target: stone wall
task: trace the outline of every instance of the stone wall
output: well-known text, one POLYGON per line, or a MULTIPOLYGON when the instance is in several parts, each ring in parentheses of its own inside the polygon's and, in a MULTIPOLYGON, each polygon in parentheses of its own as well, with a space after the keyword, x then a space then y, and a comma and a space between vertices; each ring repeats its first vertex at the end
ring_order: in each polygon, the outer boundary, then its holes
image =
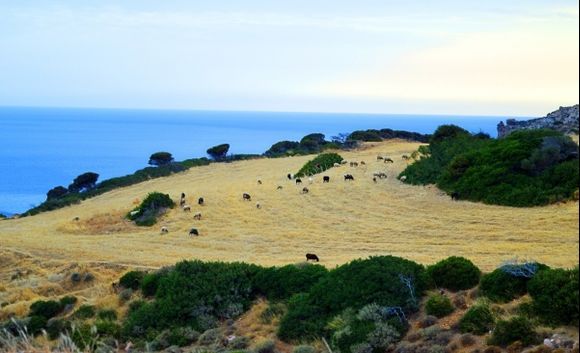
POLYGON ((518 121, 514 119, 507 119, 505 123, 503 121, 499 123, 497 127, 498 133, 498 138, 504 137, 517 130, 528 129, 538 129, 547 128, 559 131, 568 134, 578 134, 579 128, 579 104, 568 107, 561 107, 557 110, 547 115, 546 117, 533 119, 524 121, 518 121))

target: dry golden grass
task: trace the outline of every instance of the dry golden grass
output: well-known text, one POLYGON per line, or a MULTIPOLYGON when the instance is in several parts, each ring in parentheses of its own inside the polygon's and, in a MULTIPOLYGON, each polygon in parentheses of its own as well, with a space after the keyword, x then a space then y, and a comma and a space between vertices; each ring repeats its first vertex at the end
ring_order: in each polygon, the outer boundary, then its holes
POLYGON ((388 254, 405 257, 425 264, 431 263, 451 255, 466 256, 487 272, 505 260, 515 257, 537 260, 553 266, 569 267, 578 264, 578 202, 534 208, 510 208, 467 202, 455 202, 432 186, 420 187, 401 184, 395 177, 406 165, 400 156, 416 149, 419 144, 400 141, 390 141, 371 145, 356 151, 341 153, 347 160, 365 161, 367 165, 357 168, 344 166, 326 171, 331 178, 331 184, 323 184, 319 176, 311 186, 304 180, 311 192, 306 195, 299 193, 303 186, 296 186, 286 179, 286 173, 297 171, 311 156, 276 159, 263 159, 199 167, 170 177, 153 180, 110 192, 77 205, 31 217, 0 221, 0 249, 24 254, 37 261, 61 261, 65 263, 94 263, 152 267, 172 264, 183 259, 192 259, 253 262, 264 265, 278 265, 303 261, 305 252, 313 252, 319 256, 323 265, 330 267, 363 257, 388 254), (187 213, 177 208, 166 214, 157 225, 150 228, 135 227, 122 219, 122 215, 134 207, 136 200, 153 191, 168 193, 177 201, 182 191, 186 193, 193 212, 187 213), (374 184, 371 179, 374 171, 386 171, 389 178, 374 184), (395 160, 395 164, 387 165, 376 161, 376 154, 387 155, 395 160), (197 227, 202 235, 191 239, 187 234, 191 227, 197 227), (352 173, 356 181, 344 182, 341 175, 346 172, 352 173), (241 200, 243 191, 252 194, 252 203, 241 200), (204 215, 201 221, 193 221, 193 214, 199 211, 204 215), (206 199, 206 206, 198 206, 196 201, 201 195, 206 199), (160 226, 169 227, 169 234, 160 235, 160 226), (262 209, 255 208, 255 202, 260 202, 262 209), (258 177, 264 182, 258 186, 258 177))

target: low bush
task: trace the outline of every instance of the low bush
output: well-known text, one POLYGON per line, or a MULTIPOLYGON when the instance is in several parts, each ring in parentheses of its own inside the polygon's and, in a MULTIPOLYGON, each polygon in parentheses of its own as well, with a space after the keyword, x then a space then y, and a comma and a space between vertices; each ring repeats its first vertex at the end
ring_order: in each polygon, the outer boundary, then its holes
POLYGON ((552 325, 571 325, 578 326, 579 320, 579 272, 578 267, 571 270, 559 269, 548 269, 539 271, 528 283, 528 291, 533 300, 532 305, 535 313, 545 322, 552 325))
POLYGON ((104 336, 112 337, 117 339, 121 337, 121 326, 113 321, 107 320, 100 320, 95 322, 95 327, 97 332, 99 336, 103 337, 104 336))
POLYGON ((47 320, 51 318, 56 316, 62 312, 64 308, 64 305, 56 301, 50 300, 48 301, 37 301, 32 304, 30 308, 29 316, 33 317, 34 316, 42 317, 47 320))
POLYGON ((472 333, 478 335, 482 335, 486 333, 493 328, 495 321, 494 316, 489 305, 485 303, 480 303, 471 307, 464 315, 459 322, 459 327, 462 333, 472 333))
POLYGON ((335 153, 325 153, 319 155, 312 160, 308 161, 295 175, 297 177, 301 177, 308 176, 324 172, 324 171, 333 167, 335 163, 341 163, 343 159, 339 154, 335 153))
POLYGON ((156 272, 154 273, 148 273, 143 276, 140 282, 140 287, 142 292, 145 297, 152 297, 156 294, 160 281, 162 277, 162 274, 156 272))
POLYGON ((493 345, 504 346, 504 347, 516 341, 520 341, 525 346, 529 345, 537 342, 537 336, 532 324, 529 320, 523 317, 514 317, 508 320, 499 320, 494 328, 493 333, 488 342, 493 345))
POLYGON ((97 312, 97 316, 100 320, 107 321, 113 321, 117 320, 117 314, 115 310, 111 309, 102 309, 97 312))
POLYGON ((540 270, 549 268, 545 265, 536 263, 525 263, 518 265, 506 265, 499 268, 490 273, 483 275, 481 281, 479 288, 481 294, 495 302, 508 302, 521 296, 527 293, 527 282, 540 270), (524 266, 530 268, 529 272, 522 270, 524 266))
POLYGON ((151 192, 147 196, 140 205, 127 214, 127 218, 133 221, 140 226, 150 226, 156 223, 158 216, 164 213, 167 208, 173 208, 175 204, 168 194, 165 194, 157 192, 151 192))
POLYGON ((254 347, 254 352, 257 353, 276 353, 275 342, 271 340, 265 340, 260 342, 254 347))
POLYGON ((453 291, 470 289, 474 287, 479 283, 480 275, 481 275, 480 271, 470 260, 460 257, 453 256, 446 259, 442 260, 427 268, 427 273, 429 277, 436 286, 446 288, 453 291))
POLYGON ((315 353, 317 352, 315 348, 309 345, 299 345, 295 347, 294 348, 292 352, 293 353, 315 353))
POLYGON ((68 305, 74 305, 78 301, 76 297, 72 296, 65 296, 60 299, 59 302, 63 308, 68 305))
POLYGON ((448 315, 454 311, 453 305, 448 297, 440 294, 436 294, 429 297, 425 305, 425 310, 428 315, 433 315, 439 318, 443 317, 448 315))
POLYGON ((84 304, 86 305, 81 305, 74 314, 74 317, 80 319, 87 319, 92 318, 96 315, 96 311, 94 306, 84 304))
POLYGON ((222 338, 222 334, 220 329, 215 328, 213 329, 209 329, 202 333, 199 337, 199 343, 202 345, 210 345, 216 343, 222 338))
POLYGON ((141 271, 130 271, 125 274, 119 279, 119 283, 122 287, 131 289, 136 290, 140 288, 141 284, 142 281, 145 276, 145 273, 141 271))
POLYGON ((245 349, 249 346, 250 342, 250 338, 243 336, 239 336, 237 337, 236 337, 228 343, 228 348, 237 350, 241 349, 245 349))
POLYGON ((60 335, 62 333, 64 333, 70 329, 70 324, 69 322, 62 319, 55 318, 51 318, 46 324, 46 332, 49 338, 49 339, 53 340, 57 339, 60 335))
POLYGON ((272 300, 286 299, 295 294, 309 291, 312 286, 328 273, 328 269, 319 265, 307 264, 302 266, 288 265, 281 267, 271 267, 259 271, 254 279, 254 285, 259 294, 263 295, 272 300))
POLYGON ((48 321, 46 317, 37 315, 29 316, 29 320, 26 325, 28 333, 35 335, 39 334, 46 326, 48 321))

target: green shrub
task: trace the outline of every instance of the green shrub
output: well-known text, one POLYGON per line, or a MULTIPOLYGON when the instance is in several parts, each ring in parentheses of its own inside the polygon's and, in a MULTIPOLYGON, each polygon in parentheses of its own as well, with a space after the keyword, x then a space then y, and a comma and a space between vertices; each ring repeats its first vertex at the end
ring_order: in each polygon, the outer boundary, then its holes
POLYGON ((215 329, 209 329, 202 333, 199 337, 199 343, 202 345, 210 345, 216 343, 221 339, 222 335, 221 330, 217 328, 213 328, 215 329))
POLYGON ((52 318, 46 323, 46 331, 49 338, 49 339, 53 340, 57 339, 60 335, 60 334, 65 332, 70 328, 70 324, 69 322, 62 319, 52 318))
POLYGON ((265 310, 260 314, 260 318, 261 322, 267 324, 271 323, 273 319, 277 317, 281 317, 286 312, 286 308, 284 304, 280 303, 269 303, 269 304, 265 310))
POLYGON ((264 269, 258 272, 254 280, 254 285, 259 294, 263 295, 272 300, 286 299, 297 293, 306 292, 319 280, 328 273, 328 269, 319 265, 307 264, 302 266, 288 265, 281 267, 272 267, 264 269))
POLYGON ((143 276, 141 281, 140 286, 142 292, 145 297, 153 297, 157 291, 159 284, 160 278, 161 280, 162 275, 158 273, 148 273, 143 276))
POLYGON ((72 331, 70 337, 77 347, 84 350, 93 351, 97 344, 97 340, 96 329, 92 326, 86 323, 75 326, 72 331))
POLYGON ((480 271, 470 260, 460 257, 452 256, 437 263, 427 268, 427 274, 436 286, 446 288, 455 291, 469 289, 475 286, 479 283, 480 275, 480 271))
POLYGON ((231 340, 228 344, 228 348, 236 350, 245 349, 249 346, 250 342, 250 338, 243 336, 238 336, 231 340))
POLYGON ((173 208, 175 204, 168 194, 165 194, 157 192, 151 192, 140 205, 127 214, 127 218, 133 221, 140 226, 151 226, 155 224, 158 216, 165 212, 166 208, 173 208))
POLYGON ((97 332, 100 336, 104 336, 113 337, 118 339, 121 335, 121 326, 118 324, 109 320, 98 320, 100 321, 96 321, 95 325, 97 332))
POLYGON ((102 309, 97 312, 97 316, 100 320, 107 321, 113 321, 117 320, 117 314, 115 310, 111 309, 102 309))
POLYGON ((352 132, 348 137, 348 140, 360 141, 373 142, 378 142, 383 140, 382 136, 381 138, 381 134, 378 130, 374 130, 371 129, 367 130, 360 130, 352 132))
POLYGON ((222 160, 226 157, 228 150, 229 152, 230 145, 228 144, 221 144, 210 148, 206 151, 208 155, 210 155, 212 159, 217 160, 222 160))
POLYGON ((193 329, 189 327, 177 327, 179 328, 174 328, 170 330, 167 336, 167 340, 170 345, 176 345, 181 347, 189 345, 197 341, 200 337, 200 333, 193 329))
POLYGON ((77 300, 77 298, 73 296, 65 296, 60 299, 59 302, 63 308, 68 305, 72 305, 76 304, 77 300))
POLYGON ((374 303, 380 306, 402 307, 406 312, 413 312, 417 310, 417 300, 426 288, 426 281, 423 267, 411 261, 391 256, 377 256, 362 260, 356 260, 338 267, 319 280, 306 295, 293 296, 294 300, 290 300, 288 307, 288 313, 282 318, 278 333, 283 340, 293 340, 310 338, 321 334, 327 322, 333 317, 349 307, 357 310, 370 303, 374 303), (401 275, 411 279, 411 289, 401 279, 401 275))
POLYGON ((43 316, 35 315, 31 316, 30 316, 29 320, 26 326, 27 328, 28 333, 35 335, 39 334, 46 327, 47 323, 47 318, 43 316))
POLYGON ((578 326, 579 318, 579 274, 578 267, 572 270, 556 269, 548 269, 539 271, 528 283, 528 291, 533 300, 532 304, 535 313, 545 322, 552 325, 573 325, 578 326))
POLYGON ((542 205, 572 198, 580 180, 578 161, 578 147, 570 138, 555 131, 547 130, 533 130, 517 131, 499 140, 484 138, 477 134, 472 136, 464 130, 453 126, 442 126, 433 135, 428 148, 422 151, 427 151, 419 161, 408 166, 401 174, 406 176, 406 182, 413 184, 425 184, 436 183, 438 187, 449 193, 457 193, 461 199, 518 207, 542 205))
POLYGON ((64 307, 60 302, 50 300, 48 301, 37 301, 32 304, 30 308, 29 316, 36 316, 43 317, 47 320, 61 313, 64 307))
POLYGON ((144 272, 140 271, 130 271, 126 273, 119 279, 119 283, 122 287, 127 288, 129 288, 135 290, 139 289, 141 285, 141 283, 146 274, 144 272))
POLYGON ((335 163, 339 163, 344 159, 336 153, 325 153, 319 155, 312 160, 308 161, 295 175, 297 177, 302 177, 316 174, 324 172, 324 171, 333 167, 335 163))
POLYGON ((171 153, 167 152, 158 152, 154 153, 150 156, 148 164, 158 166, 166 165, 170 163, 174 160, 171 153))
POLYGON ((448 297, 440 294, 436 294, 429 297, 425 305, 425 310, 428 315, 433 315, 439 318, 443 317, 448 315, 454 311, 453 305, 448 297))
MULTIPOLYGON (((514 271, 519 267, 527 265, 525 263, 520 265, 509 265, 503 266, 489 273, 482 276, 479 288, 482 294, 491 300, 497 302, 508 302, 521 296, 527 293, 527 284, 530 279, 533 275, 527 274, 531 277, 519 276, 514 275, 514 271)), ((536 263, 534 267, 536 271, 549 268, 545 265, 536 263)))
POLYGON ((74 314, 74 318, 75 317, 79 319, 86 319, 93 318, 96 313, 95 306, 85 304, 80 306, 74 314))
POLYGON ((489 343, 493 345, 506 346, 516 341, 520 341, 525 346, 536 343, 537 339, 537 336, 532 324, 529 320, 523 317, 514 317, 508 320, 499 320, 496 325, 490 338, 489 343))
POLYGON ((472 333, 478 335, 482 335, 486 333, 493 328, 495 321, 494 316, 488 304, 483 303, 479 303, 471 307, 464 315, 459 322, 459 327, 462 333, 472 333))

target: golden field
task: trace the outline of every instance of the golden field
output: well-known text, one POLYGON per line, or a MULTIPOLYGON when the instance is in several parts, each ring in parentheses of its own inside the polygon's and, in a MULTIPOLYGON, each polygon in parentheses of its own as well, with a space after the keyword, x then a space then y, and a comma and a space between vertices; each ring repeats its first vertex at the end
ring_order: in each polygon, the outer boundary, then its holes
POLYGON ((297 186, 286 178, 287 173, 297 171, 311 156, 244 161, 193 168, 186 172, 113 191, 71 207, 24 218, 0 221, 0 249, 31 255, 33 259, 74 262, 100 262, 124 265, 154 267, 171 264, 183 259, 192 259, 251 262, 266 265, 278 265, 302 261, 306 252, 317 253, 323 265, 331 267, 357 258, 381 254, 397 255, 427 264, 451 255, 466 256, 484 270, 491 270, 504 260, 512 258, 533 259, 555 266, 569 267, 578 264, 578 202, 535 208, 515 208, 492 206, 462 201, 455 202, 436 188, 405 185, 395 178, 406 165, 400 156, 416 149, 418 144, 400 141, 391 141, 367 146, 356 151, 340 153, 349 161, 365 161, 367 165, 354 168, 347 166, 336 167, 324 173, 332 178, 330 184, 324 184, 318 175, 311 186, 305 178, 304 184, 297 186), (168 192, 177 202, 182 191, 186 193, 193 212, 185 212, 178 208, 171 210, 153 227, 135 227, 122 217, 151 191, 168 192), (388 179, 372 183, 372 174, 377 171, 387 171, 388 179), (396 161, 393 165, 375 161, 378 154, 390 156, 396 161), (200 229, 200 237, 188 237, 188 230, 193 227, 200 229), (347 172, 353 174, 356 180, 352 182, 342 181, 342 175, 347 172), (197 206, 197 199, 200 195, 206 199, 206 206, 197 206), (252 195, 252 202, 242 201, 244 191, 252 195), (168 226, 169 234, 160 235, 160 226, 168 226), (202 221, 192 219, 195 212, 202 212, 202 221), (311 189, 308 194, 300 193, 304 185, 311 189))

